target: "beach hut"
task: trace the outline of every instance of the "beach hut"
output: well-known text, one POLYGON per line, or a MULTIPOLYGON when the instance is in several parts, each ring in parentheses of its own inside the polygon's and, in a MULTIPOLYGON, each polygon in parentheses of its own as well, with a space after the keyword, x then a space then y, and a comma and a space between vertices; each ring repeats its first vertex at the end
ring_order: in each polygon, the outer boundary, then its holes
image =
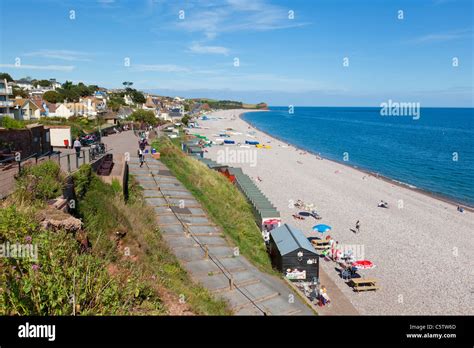
POLYGON ((270 232, 270 242, 269 251, 273 267, 282 272, 287 279, 291 280, 314 281, 319 281, 319 257, 312 245, 301 231, 287 224, 283 225, 275 229, 270 232))
POLYGON ((197 146, 188 146, 187 148, 187 152, 190 154, 194 155, 198 155, 202 158, 204 157, 204 153, 202 149, 203 148, 201 148, 197 146))

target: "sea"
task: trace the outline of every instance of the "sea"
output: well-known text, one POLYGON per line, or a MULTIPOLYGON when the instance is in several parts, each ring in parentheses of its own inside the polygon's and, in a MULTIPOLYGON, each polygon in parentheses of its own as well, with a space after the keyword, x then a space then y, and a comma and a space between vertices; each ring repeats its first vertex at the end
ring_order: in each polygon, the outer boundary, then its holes
POLYGON ((345 164, 378 174, 401 183, 474 208, 474 108, 422 108, 411 113, 407 112, 388 113, 379 108, 361 107, 271 107, 268 112, 253 112, 245 113, 242 118, 260 130, 302 149, 345 164))

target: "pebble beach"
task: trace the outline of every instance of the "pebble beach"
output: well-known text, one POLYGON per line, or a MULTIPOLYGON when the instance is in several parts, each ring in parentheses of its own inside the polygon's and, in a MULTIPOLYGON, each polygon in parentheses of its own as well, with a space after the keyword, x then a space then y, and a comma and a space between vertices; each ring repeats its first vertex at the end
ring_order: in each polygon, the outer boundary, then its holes
POLYGON ((240 167, 256 184, 281 213, 282 221, 298 228, 309 237, 315 235, 311 227, 320 223, 331 225, 332 230, 329 234, 343 246, 348 246, 357 251, 360 257, 371 261, 377 266, 373 269, 361 271, 360 275, 377 279, 381 290, 362 293, 355 293, 340 276, 335 262, 321 260, 321 267, 349 300, 360 314, 389 315, 474 315, 474 261, 470 254, 474 248, 474 213, 467 211, 461 213, 456 210, 456 205, 374 176, 347 165, 324 159, 276 139, 254 128, 238 116, 247 110, 223 110, 208 114, 210 120, 198 120, 201 127, 190 132, 206 136, 211 140, 219 138, 219 133, 227 129, 232 129, 230 139, 242 144, 247 140, 255 140, 272 148, 242 147, 238 145, 215 145, 206 149, 205 157, 223 163, 223 150, 252 151, 251 156, 235 156, 229 166, 240 167), (292 205, 298 200, 311 204, 322 218, 318 220, 308 217, 304 220, 293 219, 292 215, 301 211, 292 205), (388 209, 377 207, 381 199, 390 204, 388 209), (360 220, 360 233, 355 233, 355 223, 360 220))

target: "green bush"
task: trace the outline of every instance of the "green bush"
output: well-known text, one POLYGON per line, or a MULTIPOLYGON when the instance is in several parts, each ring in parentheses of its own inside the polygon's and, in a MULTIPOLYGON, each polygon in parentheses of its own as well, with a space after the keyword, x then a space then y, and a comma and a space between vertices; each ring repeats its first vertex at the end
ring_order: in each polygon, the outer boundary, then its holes
POLYGON ((40 200, 47 200, 55 198, 61 195, 64 184, 64 179, 59 166, 56 162, 49 160, 37 165, 24 167, 17 181, 17 190, 22 196, 31 200, 39 199, 40 200))
POLYGON ((75 192, 78 199, 82 198, 85 194, 89 186, 92 179, 92 168, 90 164, 83 164, 75 174, 74 172, 73 179, 75 188, 75 192))
POLYGON ((128 314, 136 307, 146 302, 147 307, 155 311, 161 311, 161 303, 147 284, 141 284, 136 276, 131 275, 126 279, 116 279, 107 272, 106 261, 92 254, 81 253, 78 243, 72 234, 63 231, 49 232, 41 229, 32 217, 20 212, 14 206, 0 210, 0 240, 12 243, 28 243, 37 247, 37 259, 4 257, 0 259, 1 270, 0 277, 0 315, 69 315, 73 314, 92 315, 105 315, 128 314))
POLYGON ((26 123, 22 121, 16 120, 9 117, 1 117, 0 120, 0 127, 2 127, 8 129, 22 129, 26 128, 26 123))

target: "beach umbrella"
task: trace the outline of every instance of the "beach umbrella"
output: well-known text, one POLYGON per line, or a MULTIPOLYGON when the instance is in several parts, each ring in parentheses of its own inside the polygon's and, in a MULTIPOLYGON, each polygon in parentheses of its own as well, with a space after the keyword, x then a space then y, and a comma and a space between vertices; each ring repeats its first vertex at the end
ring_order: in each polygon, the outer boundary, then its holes
POLYGON ((371 269, 375 267, 375 266, 371 261, 367 260, 360 260, 353 263, 352 262, 352 267, 358 270, 362 270, 371 269))
POLYGON ((315 226, 313 226, 313 230, 318 232, 320 233, 324 233, 331 230, 332 228, 330 226, 323 224, 319 224, 315 226))

